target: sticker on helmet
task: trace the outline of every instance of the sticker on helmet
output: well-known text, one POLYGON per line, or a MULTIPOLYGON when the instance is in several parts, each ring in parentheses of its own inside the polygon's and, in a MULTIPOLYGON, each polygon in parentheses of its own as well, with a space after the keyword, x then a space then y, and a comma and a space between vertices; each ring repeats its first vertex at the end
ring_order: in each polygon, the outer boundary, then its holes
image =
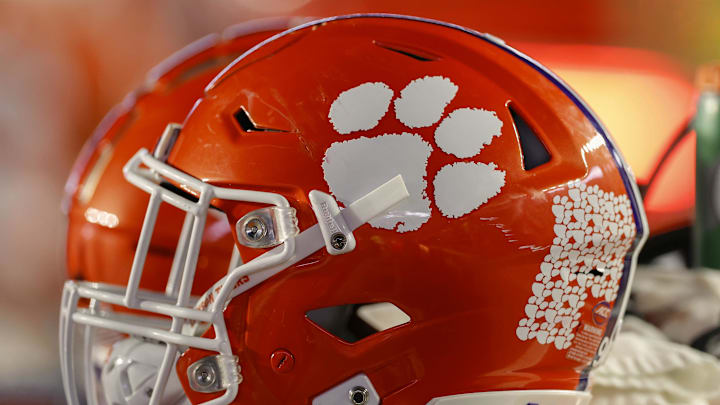
POLYGON ((348 134, 355 131, 370 129, 377 125, 380 120, 387 112, 394 93, 385 83, 376 82, 374 83, 365 83, 342 92, 332 104, 330 109, 329 116, 331 122, 338 133, 343 134, 348 134))
POLYGON ((601 326, 605 325, 609 319, 611 315, 611 307, 609 303, 604 300, 596 305, 593 309, 592 313, 593 321, 596 325, 601 326))
POLYGON ((450 79, 439 76, 427 76, 412 81, 401 91, 400 97, 395 100, 394 105, 397 119, 410 128, 426 127, 437 123, 440 119, 446 107, 456 95, 458 88, 450 79))
POLYGON ((500 137, 503 124, 494 111, 474 108, 459 108, 451 113, 440 123, 435 132, 435 142, 445 153, 452 154, 460 158, 468 158, 477 154, 496 137, 500 137))
MULTIPOLYGON (((569 348, 575 338, 582 314, 581 310, 589 297, 604 301, 608 309, 617 297, 623 270, 625 257, 633 241, 635 231, 632 211, 628 197, 604 191, 597 186, 587 186, 583 183, 576 183, 569 186, 566 195, 555 195, 551 209, 555 222, 554 229, 555 237, 531 287, 531 294, 524 309, 524 316, 519 322, 515 333, 519 339, 525 341, 533 339, 542 344, 552 344, 560 350, 569 348)), ((584 330, 604 330, 594 325, 585 325, 584 330)), ((598 315, 610 316, 603 309, 598 315)), ((603 336, 600 332, 597 342, 603 336)))
MULTIPOLYGON (((383 134, 335 142, 326 150, 322 166, 324 177, 333 195, 342 203, 348 204, 369 191, 374 186, 401 173, 411 197, 387 213, 370 221, 373 227, 404 232, 417 230, 431 218, 431 199, 446 218, 458 218, 478 208, 500 192, 505 183, 505 172, 492 163, 484 163, 460 161, 446 165, 432 175, 435 193, 432 199, 427 193, 427 162, 436 149, 418 133, 405 132, 400 134, 383 134)), ((464 107, 450 112, 435 130, 434 140, 441 151, 462 159, 474 157, 501 134, 502 122, 494 111, 464 107)), ((395 118, 409 128, 429 127, 440 122, 446 108, 460 89, 448 78, 437 76, 427 76, 410 81, 394 102, 395 118)), ((356 131, 374 129, 387 112, 393 91, 382 81, 362 84, 340 93, 331 106, 328 117, 336 132, 345 135, 356 131), (376 100, 376 106, 366 106, 371 100, 376 100)))

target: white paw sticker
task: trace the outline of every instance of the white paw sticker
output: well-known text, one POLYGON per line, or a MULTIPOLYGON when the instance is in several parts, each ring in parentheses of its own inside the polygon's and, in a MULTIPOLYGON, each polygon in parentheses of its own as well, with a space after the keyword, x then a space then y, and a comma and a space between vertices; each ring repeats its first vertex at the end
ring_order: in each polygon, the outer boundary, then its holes
POLYGON ((341 134, 348 134, 354 131, 370 129, 377 125, 381 118, 385 115, 388 110, 390 102, 393 96, 393 92, 388 86, 383 83, 375 82, 377 83, 365 83, 358 86, 342 92, 332 104, 329 115, 330 120, 337 132, 341 134))
POLYGON ((454 164, 444 166, 437 173, 433 183, 435 188, 435 202, 442 210, 444 215, 451 218, 457 218, 472 211, 488 201, 492 197, 498 194, 505 180, 505 172, 496 169, 495 164, 458 162, 454 164), (459 194, 462 198, 456 198, 459 194))
POLYGON ((554 197, 551 209, 555 219, 553 244, 540 266, 524 309, 524 316, 519 322, 515 333, 520 340, 535 340, 542 344, 552 344, 560 350, 569 348, 575 336, 573 332, 578 325, 581 315, 580 311, 589 296, 611 303, 616 300, 624 267, 624 259, 633 241, 634 233, 634 221, 629 199, 626 195, 617 196, 599 189, 597 185, 589 186, 579 183, 570 186, 567 195, 554 197))
MULTIPOLYGON (((324 176, 332 194, 346 206, 400 173, 411 196, 387 213, 370 221, 373 227, 405 232, 419 229, 431 216, 431 199, 427 192, 427 161, 435 149, 422 136, 409 130, 400 134, 380 134, 333 143, 326 151, 322 165, 324 176)), ((444 166, 437 173, 433 173, 434 203, 443 215, 449 218, 457 218, 478 208, 500 192, 505 183, 505 171, 499 170, 495 163, 458 162, 444 166)), ((451 112, 436 128, 434 141, 442 151, 462 159, 475 156, 496 137, 500 136, 503 123, 495 113, 481 108, 460 108, 451 112)), ((384 82, 363 83, 340 93, 331 106, 328 117, 336 132, 346 135, 356 131, 373 129, 387 113, 394 93, 384 82)), ((453 100, 459 89, 450 79, 439 76, 425 76, 411 81, 394 101, 395 118, 409 128, 429 127, 440 121, 448 104, 453 100)))
POLYGON ((501 136, 502 121, 498 119, 495 112, 471 108, 461 108, 452 112, 437 128, 435 134, 435 140, 437 144, 445 153, 452 154, 460 158, 469 158, 479 153, 485 146, 491 144, 493 137, 501 136))
POLYGON ((395 100, 395 110, 397 119, 410 128, 426 127, 436 123, 441 118, 445 108, 452 100, 457 93, 458 87, 448 79, 440 76, 428 77, 430 76, 414 80, 402 90, 399 98, 395 100))
POLYGON ((415 134, 403 133, 401 134, 386 134, 371 138, 363 137, 344 142, 335 142, 327 149, 323 166, 325 178, 334 196, 346 205, 358 199, 374 189, 379 184, 383 184, 401 172, 411 198, 396 207, 389 215, 376 217, 369 222, 372 226, 385 229, 396 229, 401 232, 417 229, 430 218, 430 202, 425 191, 427 184, 425 178, 427 161, 433 150, 430 144, 423 140, 421 136, 415 134), (377 182, 361 181, 365 179, 372 179, 377 182), (403 213, 415 213, 415 215, 403 215, 403 213))

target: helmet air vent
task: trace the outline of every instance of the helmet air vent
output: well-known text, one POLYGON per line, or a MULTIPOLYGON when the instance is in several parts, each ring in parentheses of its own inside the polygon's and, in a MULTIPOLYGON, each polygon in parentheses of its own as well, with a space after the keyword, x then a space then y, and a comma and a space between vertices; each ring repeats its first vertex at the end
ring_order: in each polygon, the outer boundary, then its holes
POLYGON ((433 54, 429 52, 405 45, 398 44, 379 41, 373 41, 374 44, 380 47, 388 50, 394 52, 401 54, 422 62, 435 61, 440 59, 440 56, 433 54))
POLYGON ((508 108, 511 114, 518 137, 522 153, 523 161, 523 166, 525 170, 531 170, 544 164, 550 161, 551 157, 549 152, 541 140, 532 128, 510 104, 508 108))
POLYGON ((379 303, 351 304, 315 309, 307 312, 306 317, 319 327, 340 339, 349 343, 354 343, 380 332, 409 323, 411 319, 409 315, 393 304, 386 302, 379 303))
POLYGON ((247 110, 243 106, 237 111, 235 112, 234 117, 236 121, 245 132, 289 132, 283 129, 271 128, 259 126, 255 124, 247 110))

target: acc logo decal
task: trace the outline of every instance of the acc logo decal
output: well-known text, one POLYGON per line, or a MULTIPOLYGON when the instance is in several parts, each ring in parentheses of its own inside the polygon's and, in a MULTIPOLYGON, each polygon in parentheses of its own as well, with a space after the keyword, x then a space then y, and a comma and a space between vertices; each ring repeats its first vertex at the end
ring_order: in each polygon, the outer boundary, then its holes
POLYGON ((602 301, 596 305, 593 309, 592 314, 593 321, 597 326, 602 326, 606 324, 611 315, 611 310, 610 305, 607 301, 602 301))
MULTIPOLYGON (((496 137, 500 136, 503 124, 495 112, 477 108, 460 108, 451 112, 440 122, 446 108, 458 92, 458 87, 450 79, 439 76, 428 76, 411 81, 394 101, 395 118, 404 124, 408 132, 378 135, 335 142, 326 150, 322 166, 325 179, 333 196, 347 205, 398 174, 402 175, 410 194, 409 198, 384 215, 371 219, 370 224, 374 227, 402 232, 418 230, 431 216, 431 200, 426 191, 427 161, 435 149, 413 130, 441 123, 435 129, 435 143, 443 152, 463 159, 475 156, 496 137)), ((445 217, 458 218, 475 210, 500 192, 505 183, 505 171, 499 170, 495 164, 458 161, 443 167, 433 175, 434 203, 445 217)), ((336 132, 342 135, 375 128, 388 111, 395 93, 387 84, 379 82, 368 82, 344 91, 332 103, 328 117, 336 132)))

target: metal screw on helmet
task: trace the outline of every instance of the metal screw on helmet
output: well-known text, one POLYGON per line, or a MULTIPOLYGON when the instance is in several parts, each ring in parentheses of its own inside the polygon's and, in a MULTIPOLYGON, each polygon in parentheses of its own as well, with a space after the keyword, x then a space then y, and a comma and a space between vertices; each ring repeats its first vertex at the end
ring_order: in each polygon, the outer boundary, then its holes
POLYGON ((340 233, 336 233, 331 236, 331 244, 335 250, 341 250, 346 246, 347 242, 347 238, 344 234, 340 233))
POLYGON ((235 356, 218 354, 219 355, 209 356, 199 359, 188 367, 187 372, 188 381, 191 389, 198 392, 209 393, 221 391, 233 385, 239 384, 242 380, 242 376, 240 373, 240 367, 235 356))
POLYGON ((251 219, 246 222, 244 231, 248 239, 252 241, 257 241, 262 239, 267 233, 267 226, 263 220, 257 217, 251 219))
POLYGON ((369 398, 369 392, 367 388, 360 386, 356 386, 349 391, 350 402, 355 405, 363 405, 367 403, 369 398))
POLYGON ((207 388, 213 386, 216 382, 217 377, 216 373, 215 368, 208 364, 203 364, 196 368, 194 372, 194 376, 195 382, 197 386, 203 388, 207 388))
POLYGON ((272 353, 270 360, 271 360, 271 365, 274 371, 280 374, 290 373, 294 367, 295 363, 295 359, 292 353, 287 350, 283 349, 279 349, 272 353))

